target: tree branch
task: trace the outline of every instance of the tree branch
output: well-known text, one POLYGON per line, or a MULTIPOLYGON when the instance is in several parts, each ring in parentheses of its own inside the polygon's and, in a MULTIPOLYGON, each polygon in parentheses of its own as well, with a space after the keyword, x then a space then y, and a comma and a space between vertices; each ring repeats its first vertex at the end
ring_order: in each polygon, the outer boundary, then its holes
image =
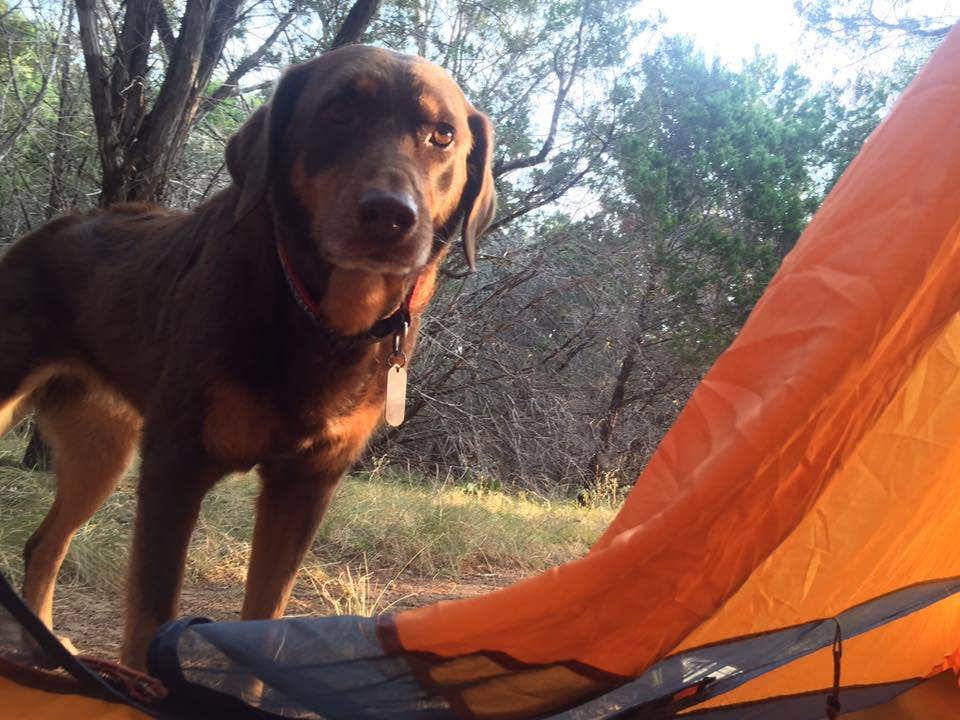
POLYGON ((203 92, 209 82, 216 66, 221 60, 223 49, 230 32, 239 22, 241 6, 244 0, 218 0, 215 7, 202 45, 201 62, 197 75, 198 81, 197 92, 203 92))
POLYGON ((156 26, 157 32, 168 58, 172 58, 175 50, 176 39, 172 30, 166 9, 163 5, 162 0, 153 0, 156 7, 156 26))
POLYGON ((300 10, 299 6, 295 5, 286 13, 265 41, 251 54, 239 62, 235 69, 231 72, 217 90, 203 100, 195 122, 203 118, 206 114, 220 105, 223 101, 240 93, 239 82, 246 74, 257 67, 276 40, 292 22, 300 10))
POLYGON ((144 109, 144 76, 147 70, 151 38, 155 24, 156 10, 160 0, 127 0, 123 23, 114 53, 112 72, 111 92, 113 105, 118 114, 115 120, 118 127, 118 134, 121 143, 135 132, 143 117, 144 109))
POLYGON ((952 28, 952 25, 929 29, 922 28, 919 21, 913 21, 903 20, 893 23, 884 20, 877 16, 873 8, 873 4, 871 1, 868 11, 869 22, 875 27, 885 30, 901 32, 915 36, 930 39, 940 40, 944 38, 952 28))
POLYGON ((379 9, 379 0, 356 0, 330 46, 331 50, 345 45, 357 43, 379 9))
POLYGON ((113 111, 109 83, 100 46, 96 17, 96 0, 75 0, 80 38, 89 85, 94 122, 98 140, 98 150, 103 176, 103 184, 105 189, 112 184, 117 173, 115 152, 116 144, 116 134, 112 123, 113 111))
POLYGON ((170 60, 167 72, 152 110, 142 124, 132 147, 133 151, 126 161, 126 167, 146 169, 138 179, 141 187, 123 189, 122 195, 127 199, 151 198, 156 195, 166 169, 166 158, 183 121, 184 113, 195 93, 205 42, 214 14, 220 7, 211 0, 188 0, 173 55, 170 60))
POLYGON ((564 71, 561 65, 560 56, 562 52, 562 47, 554 57, 554 65, 559 85, 547 137, 538 152, 526 157, 516 159, 509 162, 501 161, 497 162, 493 169, 494 176, 499 177, 508 172, 537 165, 545 161, 547 156, 554 146, 562 109, 568 94, 577 76, 582 57, 583 43, 583 37, 586 21, 586 9, 587 3, 585 3, 577 33, 576 48, 568 75, 564 79, 564 71))
MULTIPOLYGON (((70 23, 69 0, 64 0, 61 9, 61 14, 56 36, 51 43, 50 60, 45 72, 42 67, 40 70, 42 77, 41 87, 36 92, 30 103, 26 105, 16 126, 7 136, 0 141, 0 163, 6 156, 29 127, 36 112, 46 95, 50 80, 54 73, 60 55, 67 51, 61 47, 62 39, 70 23)), ((12 78, 15 73, 11 67, 12 78)))

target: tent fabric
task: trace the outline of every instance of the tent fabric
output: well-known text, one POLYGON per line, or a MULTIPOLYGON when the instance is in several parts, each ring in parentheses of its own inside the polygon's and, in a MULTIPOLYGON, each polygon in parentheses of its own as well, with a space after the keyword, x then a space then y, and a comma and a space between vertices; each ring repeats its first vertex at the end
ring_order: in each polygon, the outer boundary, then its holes
MULTIPOLYGON (((913 679, 877 685, 842 688, 840 694, 844 720, 955 720, 960 706, 960 690, 955 673, 947 671, 926 679, 913 679)), ((829 690, 825 690, 688 713, 682 717, 694 720, 768 720, 773 717, 779 720, 827 720, 823 699, 829 690)))
MULTIPOLYGON (((846 610, 833 618, 814 620, 802 624, 681 651, 656 663, 637 679, 559 717, 571 720, 585 720, 609 716, 611 710, 635 707, 659 698, 676 698, 671 703, 661 703, 675 712, 691 705, 703 706, 709 698, 721 697, 728 703, 733 690, 754 678, 760 677, 821 649, 830 655, 838 628, 844 653, 853 638, 950 597, 960 592, 960 577, 909 587, 846 610), (682 689, 696 687, 698 692, 685 697, 682 689)), ((817 668, 824 685, 831 680, 833 669, 833 658, 823 658, 817 668)), ((804 690, 809 690, 809 678, 804 690)))
MULTIPOLYGON (((163 680, 172 695, 184 697, 198 690, 236 696, 256 708, 277 717, 320 717, 332 720, 387 718, 442 720, 463 716, 463 708, 445 698, 441 689, 418 683, 418 658, 387 654, 377 638, 377 619, 358 617, 322 617, 253 622, 214 622, 190 618, 166 626, 151 647, 151 672, 163 680)), ((839 629, 842 638, 849 639, 960 593, 960 577, 909 587, 844 611, 837 616, 689 650, 661 660, 640 677, 586 703, 553 716, 558 720, 595 720, 617 717, 630 710, 645 718, 675 717, 678 712, 725 693, 751 679, 821 648, 833 646, 839 629)), ((557 677, 558 667, 522 666, 492 655, 460 658, 467 667, 485 663, 485 685, 495 678, 509 686, 506 690, 491 688, 483 703, 505 705, 519 687, 529 687, 535 697, 544 691, 543 676, 557 677)), ((854 708, 879 703, 896 694, 888 685, 845 693, 844 706, 854 708)), ((812 708, 824 710, 826 691, 817 696, 782 700, 799 720, 815 715, 803 715, 812 708)), ((899 693, 919 682, 914 680, 899 688, 899 693)))
MULTIPOLYGON (((682 717, 694 720, 771 720, 827 720, 825 700, 832 689, 822 689, 817 691, 789 696, 773 698, 753 703, 733 705, 688 713, 682 717)), ((893 683, 867 686, 841 688, 843 718, 854 717, 858 710, 878 708, 888 704, 922 684, 922 679, 911 679, 893 683)))
POLYGON ((0 674, 0 715, 6 720, 145 720, 149 717, 130 707, 97 699, 74 693, 51 692, 31 687, 6 678, 0 674))
POLYGON ((103 718, 111 720, 128 720, 162 716, 142 704, 161 697, 163 693, 156 680, 102 661, 88 661, 74 656, 28 608, 4 576, 0 573, 0 717, 38 718, 103 718))
POLYGON ((885 703, 843 716, 844 720, 955 720, 958 714, 957 709, 960 705, 960 688, 957 683, 957 678, 953 672, 944 672, 926 680, 915 687, 885 703))
MULTIPOLYGON (((151 645, 149 662, 151 673, 161 679, 174 697, 185 698, 204 690, 237 697, 256 708, 277 717, 321 717, 330 720, 352 720, 402 718, 414 720, 440 720, 457 717, 442 697, 433 696, 419 685, 407 661, 387 656, 377 639, 375 618, 349 617, 291 618, 276 621, 210 622, 201 618, 187 618, 165 626, 151 645)), ((216 698, 208 694, 204 700, 216 703, 216 698)))
MULTIPOLYGON (((833 615, 848 606, 911 584, 960 573, 960 484, 954 482, 960 468, 960 323, 956 318, 960 300, 960 32, 954 30, 866 143, 787 258, 735 341, 707 374, 640 477, 620 514, 587 557, 488 596, 438 604, 398 614, 393 621, 398 647, 441 658, 427 672, 429 682, 444 685, 480 717, 502 716, 509 710, 484 704, 491 690, 476 679, 460 691, 470 673, 457 657, 496 652, 528 665, 557 662, 613 677, 637 676, 659 658, 683 648, 833 615)), ((859 638, 845 662, 845 680, 866 684, 922 675, 960 640, 960 606, 947 601, 924 613, 920 622, 859 638)), ((803 689, 810 681, 813 658, 744 686, 730 701, 803 689)), ((550 700, 527 697, 524 712, 550 708, 550 700)), ((545 692, 559 702, 571 702, 558 690, 545 692)))

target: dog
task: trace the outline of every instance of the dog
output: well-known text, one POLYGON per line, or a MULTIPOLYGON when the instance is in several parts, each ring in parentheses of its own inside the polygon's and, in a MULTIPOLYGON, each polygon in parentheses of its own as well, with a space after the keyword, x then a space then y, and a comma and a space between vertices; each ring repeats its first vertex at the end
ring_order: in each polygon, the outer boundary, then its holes
POLYGON ((0 262, 0 433, 9 429, 31 409, 54 452, 57 489, 52 508, 24 547, 23 599, 52 628, 52 601, 56 576, 73 535, 113 491, 140 445, 141 462, 120 661, 144 669, 148 645, 158 627, 176 615, 189 540, 205 493, 224 475, 257 467, 262 480, 241 618, 264 619, 282 616, 300 564, 339 481, 383 419, 388 371, 411 355, 421 315, 434 291, 439 265, 459 228, 468 265, 473 269, 476 243, 495 215, 495 193, 491 168, 492 126, 441 68, 417 57, 365 46, 348 46, 287 69, 269 100, 229 139, 224 156, 233 184, 189 213, 130 203, 56 219, 12 245, 0 262))

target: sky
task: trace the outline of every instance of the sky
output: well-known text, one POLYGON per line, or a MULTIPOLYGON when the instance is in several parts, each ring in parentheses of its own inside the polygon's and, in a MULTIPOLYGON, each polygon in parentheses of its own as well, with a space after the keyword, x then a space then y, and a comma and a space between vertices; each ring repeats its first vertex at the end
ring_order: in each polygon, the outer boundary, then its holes
POLYGON ((661 11, 668 19, 663 31, 671 34, 675 33, 692 35, 705 53, 718 56, 731 64, 736 64, 740 59, 753 55, 754 46, 759 46, 763 52, 790 56, 802 31, 802 24, 793 10, 792 0, 645 0, 639 4, 639 9, 649 12, 661 11))
MULTIPOLYGON (((700 49, 709 56, 718 57, 731 67, 737 67, 743 59, 752 57, 756 47, 764 54, 776 55, 784 65, 795 61, 803 66, 807 76, 818 82, 829 80, 837 74, 854 73, 861 59, 846 53, 839 47, 816 47, 815 38, 804 34, 802 21, 797 17, 792 0, 641 0, 637 10, 646 16, 660 10, 668 19, 663 31, 673 34, 691 35, 700 49)), ((913 0, 910 5, 912 15, 919 14, 960 18, 960 0, 913 0)), ((894 62, 895 52, 886 57, 871 58, 871 63, 886 64, 894 62)), ((880 8, 886 3, 878 2, 876 7, 880 8)))

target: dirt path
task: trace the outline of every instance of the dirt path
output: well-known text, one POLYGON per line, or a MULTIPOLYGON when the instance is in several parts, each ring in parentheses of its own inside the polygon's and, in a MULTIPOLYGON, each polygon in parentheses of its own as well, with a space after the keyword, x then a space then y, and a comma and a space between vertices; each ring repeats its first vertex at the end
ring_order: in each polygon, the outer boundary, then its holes
MULTIPOLYGON (((54 615, 57 634, 69 637, 81 653, 114 660, 117 656, 122 634, 123 618, 122 591, 108 593, 78 586, 59 586, 57 591, 54 615)), ((374 578, 369 584, 376 607, 396 611, 424 605, 441 600, 476 596, 492 591, 516 581, 518 577, 486 575, 475 575, 452 580, 402 577, 394 581, 374 578)), ((188 582, 183 590, 180 615, 198 615, 221 621, 238 619, 243 593, 240 585, 224 585, 208 582, 188 582)), ((331 613, 331 605, 304 581, 300 580, 286 612, 290 615, 326 615, 331 613)))

